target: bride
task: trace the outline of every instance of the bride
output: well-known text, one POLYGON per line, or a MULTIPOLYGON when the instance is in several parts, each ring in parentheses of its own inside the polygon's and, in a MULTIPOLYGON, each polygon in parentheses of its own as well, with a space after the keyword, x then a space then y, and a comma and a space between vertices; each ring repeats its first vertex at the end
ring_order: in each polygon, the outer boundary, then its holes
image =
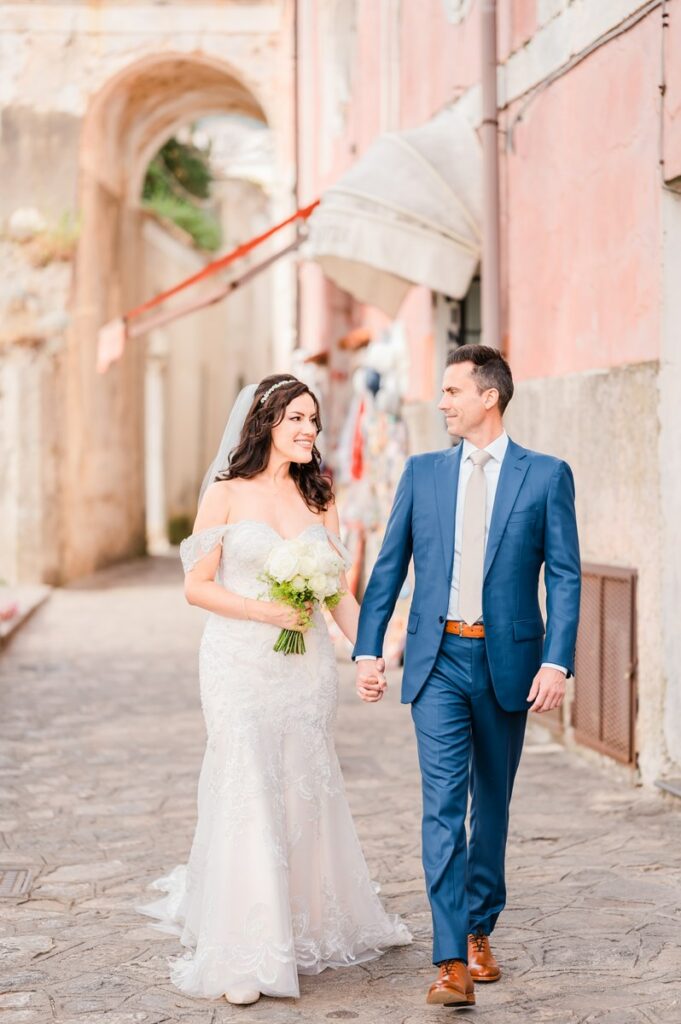
MULTIPOLYGON (((321 428, 318 401, 305 384, 289 376, 275 375, 241 391, 201 500, 193 534, 181 544, 187 601, 210 612, 200 647, 200 688, 208 740, 198 789, 198 820, 189 861, 152 885, 168 895, 141 910, 180 935, 188 953, 171 964, 172 981, 186 994, 251 1003, 261 996, 298 997, 300 974, 316 974, 328 967, 350 966, 377 957, 389 947, 410 943, 411 935, 398 917, 386 914, 372 884, 347 803, 333 739, 338 680, 334 651, 322 614, 316 608, 305 637, 306 654, 289 656, 272 650, 281 628, 305 629, 292 607, 264 599, 261 578, 269 551, 283 538, 324 538, 348 561, 338 537, 338 518, 329 481, 322 475, 315 440, 321 428)), ((349 641, 355 642, 359 608, 353 596, 347 592, 331 614, 349 641)), ((381 699, 381 687, 369 684, 360 694, 367 702, 381 699)))

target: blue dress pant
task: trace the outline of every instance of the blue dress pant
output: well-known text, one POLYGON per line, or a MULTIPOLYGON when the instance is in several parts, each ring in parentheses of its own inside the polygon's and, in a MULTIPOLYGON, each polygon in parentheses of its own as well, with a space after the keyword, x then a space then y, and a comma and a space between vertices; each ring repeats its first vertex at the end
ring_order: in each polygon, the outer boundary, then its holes
POLYGON ((467 961, 467 934, 478 931, 490 935, 505 904, 506 892, 504 863, 512 789, 522 750, 527 712, 507 712, 500 707, 494 694, 486 656, 484 639, 468 639, 445 633, 433 671, 412 705, 421 774, 423 802, 422 849, 426 885, 432 913, 434 941, 433 963, 455 958, 467 961), (466 820, 470 789, 470 837, 467 843, 466 820))

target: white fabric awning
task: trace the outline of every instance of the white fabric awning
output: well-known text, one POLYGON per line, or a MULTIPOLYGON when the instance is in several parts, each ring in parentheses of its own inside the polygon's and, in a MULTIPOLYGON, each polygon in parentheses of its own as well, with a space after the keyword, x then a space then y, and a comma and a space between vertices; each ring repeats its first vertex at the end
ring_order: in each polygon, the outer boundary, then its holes
POLYGON ((321 202, 309 220, 309 234, 302 255, 319 263, 327 276, 358 300, 375 305, 394 317, 412 284, 420 284, 455 298, 464 297, 481 258, 482 150, 475 131, 460 113, 448 109, 417 129, 380 135, 349 171, 322 195, 321 202))

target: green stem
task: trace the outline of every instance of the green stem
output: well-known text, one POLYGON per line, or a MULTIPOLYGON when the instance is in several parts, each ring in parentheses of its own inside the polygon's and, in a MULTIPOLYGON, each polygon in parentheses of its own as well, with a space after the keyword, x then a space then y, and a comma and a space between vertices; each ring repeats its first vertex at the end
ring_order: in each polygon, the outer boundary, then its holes
POLYGON ((284 653, 285 655, 292 654, 304 654, 306 650, 303 633, 297 630, 283 629, 280 634, 274 646, 274 651, 284 653))

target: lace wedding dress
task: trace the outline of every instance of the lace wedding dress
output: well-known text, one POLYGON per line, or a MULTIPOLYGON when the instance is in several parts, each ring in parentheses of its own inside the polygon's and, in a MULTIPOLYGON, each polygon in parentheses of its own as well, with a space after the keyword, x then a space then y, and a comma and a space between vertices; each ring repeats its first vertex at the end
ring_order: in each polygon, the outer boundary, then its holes
MULTIPOLYGON (((377 957, 390 946, 410 943, 410 933, 397 917, 386 914, 371 882, 347 803, 333 739, 338 677, 333 647, 322 614, 317 610, 305 638, 307 654, 286 656, 272 650, 280 629, 263 623, 209 616, 200 647, 200 687, 207 734, 207 745, 198 789, 198 820, 188 865, 179 867, 152 885, 167 896, 139 910, 159 920, 163 929, 177 932, 189 951, 171 964, 172 981, 186 994, 217 999, 233 986, 246 984, 268 996, 299 996, 298 974, 317 974, 326 968, 352 965, 377 957)), ((186 572, 219 544, 222 552, 216 580, 228 590, 252 598, 262 597, 261 575, 268 553, 281 536, 265 522, 247 520, 202 531, 182 542, 181 557, 186 572)), ((303 534, 327 536, 325 526, 314 523, 303 534)))

